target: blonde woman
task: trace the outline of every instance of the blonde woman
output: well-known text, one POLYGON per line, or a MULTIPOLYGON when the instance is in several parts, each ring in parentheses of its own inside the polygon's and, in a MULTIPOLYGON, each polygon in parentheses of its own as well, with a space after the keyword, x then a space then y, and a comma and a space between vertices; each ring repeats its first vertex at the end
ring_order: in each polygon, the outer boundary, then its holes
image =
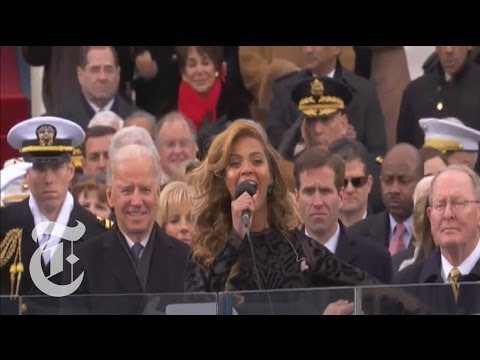
POLYGON ((413 232, 415 240, 415 248, 413 257, 403 261, 399 267, 399 271, 403 270, 406 267, 421 260, 430 254, 434 250, 435 246, 431 233, 431 226, 430 221, 427 215, 427 209, 429 205, 428 198, 429 189, 434 176, 428 176, 421 179, 416 185, 413 196, 414 207, 413 214, 413 232))
POLYGON ((174 181, 167 184, 163 189, 160 195, 159 203, 159 207, 156 219, 157 222, 164 231, 169 235, 187 244, 191 244, 192 234, 191 210, 193 203, 193 188, 189 185, 180 181, 174 181))

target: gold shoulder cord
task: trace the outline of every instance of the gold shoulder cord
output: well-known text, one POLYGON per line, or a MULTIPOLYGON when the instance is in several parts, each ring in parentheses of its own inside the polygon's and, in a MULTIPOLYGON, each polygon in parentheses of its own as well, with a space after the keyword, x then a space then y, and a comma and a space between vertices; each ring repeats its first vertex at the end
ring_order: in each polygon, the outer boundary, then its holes
POLYGON ((22 232, 22 228, 14 228, 7 232, 4 238, 0 243, 0 267, 4 267, 9 261, 14 256, 14 260, 9 269, 10 274, 11 288, 11 298, 18 296, 21 279, 24 268, 23 264, 21 261, 21 252, 22 232))

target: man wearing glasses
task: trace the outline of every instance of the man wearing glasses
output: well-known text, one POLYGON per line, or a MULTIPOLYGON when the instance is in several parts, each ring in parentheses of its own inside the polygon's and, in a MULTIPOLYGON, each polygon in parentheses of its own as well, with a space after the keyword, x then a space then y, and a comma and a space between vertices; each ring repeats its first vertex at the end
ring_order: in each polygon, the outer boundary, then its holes
POLYGON ((331 152, 340 156, 345 162, 345 177, 343 187, 343 202, 341 207, 339 216, 342 222, 347 228, 360 221, 366 218, 371 211, 369 208, 369 194, 371 194, 372 187, 374 180, 368 168, 369 156, 368 152, 364 145, 356 140, 344 139, 340 139, 331 144, 329 148, 331 152))
POLYGON ((430 304, 433 313, 457 313, 468 314, 480 312, 480 287, 463 285, 462 283, 480 281, 480 178, 474 171, 463 165, 454 164, 448 167, 433 178, 429 193, 430 206, 426 210, 431 223, 431 231, 434 242, 437 248, 421 262, 414 264, 397 274, 395 282, 404 284, 417 283, 442 283, 452 285, 447 287, 431 289, 420 293, 426 304, 430 304))
POLYGON ((345 163, 341 157, 317 146, 305 150, 296 160, 294 168, 294 174, 296 186, 295 197, 300 214, 304 222, 304 228, 305 234, 329 249, 334 254, 346 262, 363 270, 385 283, 389 283, 392 278, 392 267, 391 258, 387 250, 365 238, 353 235, 347 235, 345 227, 339 219, 340 209, 344 201, 344 185, 345 163))

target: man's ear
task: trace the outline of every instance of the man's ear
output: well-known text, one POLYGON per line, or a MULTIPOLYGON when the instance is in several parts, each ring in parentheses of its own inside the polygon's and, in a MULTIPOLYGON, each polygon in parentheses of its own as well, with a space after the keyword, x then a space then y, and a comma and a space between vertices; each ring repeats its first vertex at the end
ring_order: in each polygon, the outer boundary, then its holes
POLYGON ((107 202, 110 208, 114 209, 113 204, 112 189, 111 185, 107 184, 105 188, 106 188, 106 194, 107 202))
POLYGON ((303 119, 300 127, 302 139, 305 144, 306 139, 306 135, 305 137, 306 131, 306 123, 305 119, 303 119))
POLYGON ((372 188, 373 183, 373 179, 372 175, 368 175, 367 183, 368 189, 368 193, 370 193, 372 188))
POLYGON ((72 161, 69 161, 67 164, 67 173, 69 181, 70 184, 75 174, 75 167, 72 161))
POLYGON ((77 78, 80 85, 83 85, 84 81, 85 73, 84 69, 80 68, 82 67, 77 66, 76 70, 77 74, 77 78))
POLYGON ((348 125, 349 124, 347 115, 345 113, 343 114, 342 114, 340 118, 340 122, 342 129, 342 135, 345 136, 347 131, 348 125))
POLYGON ((299 196, 299 192, 295 187, 294 192, 294 198, 297 206, 298 206, 299 196))
POLYGON ((340 201, 339 207, 342 207, 344 199, 345 191, 345 187, 344 189, 343 185, 338 193, 340 201))

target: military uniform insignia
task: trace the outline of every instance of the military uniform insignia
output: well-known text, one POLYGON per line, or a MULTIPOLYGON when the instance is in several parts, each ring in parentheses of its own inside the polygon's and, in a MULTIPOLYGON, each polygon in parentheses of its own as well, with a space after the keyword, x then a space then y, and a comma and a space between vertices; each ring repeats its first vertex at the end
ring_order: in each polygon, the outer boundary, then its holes
POLYGON ((0 243, 0 268, 3 268, 13 257, 13 261, 9 269, 11 284, 11 297, 18 296, 22 274, 24 271, 24 267, 21 261, 21 252, 22 232, 22 228, 15 228, 8 231, 0 243))
POLYGON ((381 156, 377 156, 379 157, 376 157, 375 161, 379 164, 381 165, 383 162, 383 158, 381 156))
POLYGON ((326 77, 304 80, 295 86, 292 91, 292 99, 298 106, 298 110, 307 118, 316 118, 320 117, 327 118, 340 111, 343 111, 349 104, 352 98, 352 94, 348 87, 340 81, 326 77))
POLYGON ((40 146, 52 146, 54 142, 56 135, 57 132, 55 127, 51 125, 45 124, 39 126, 36 131, 37 138, 40 146))
POLYGON ((97 219, 100 223, 105 229, 109 229, 113 227, 114 223, 114 221, 102 217, 97 215, 96 217, 97 219))
POLYGON ((317 96, 320 97, 323 95, 324 89, 323 83, 320 80, 316 79, 311 83, 311 93, 313 96, 317 96))
POLYGON ((72 160, 73 164, 76 169, 82 169, 83 161, 83 156, 82 152, 80 148, 75 148, 72 155, 72 160))

